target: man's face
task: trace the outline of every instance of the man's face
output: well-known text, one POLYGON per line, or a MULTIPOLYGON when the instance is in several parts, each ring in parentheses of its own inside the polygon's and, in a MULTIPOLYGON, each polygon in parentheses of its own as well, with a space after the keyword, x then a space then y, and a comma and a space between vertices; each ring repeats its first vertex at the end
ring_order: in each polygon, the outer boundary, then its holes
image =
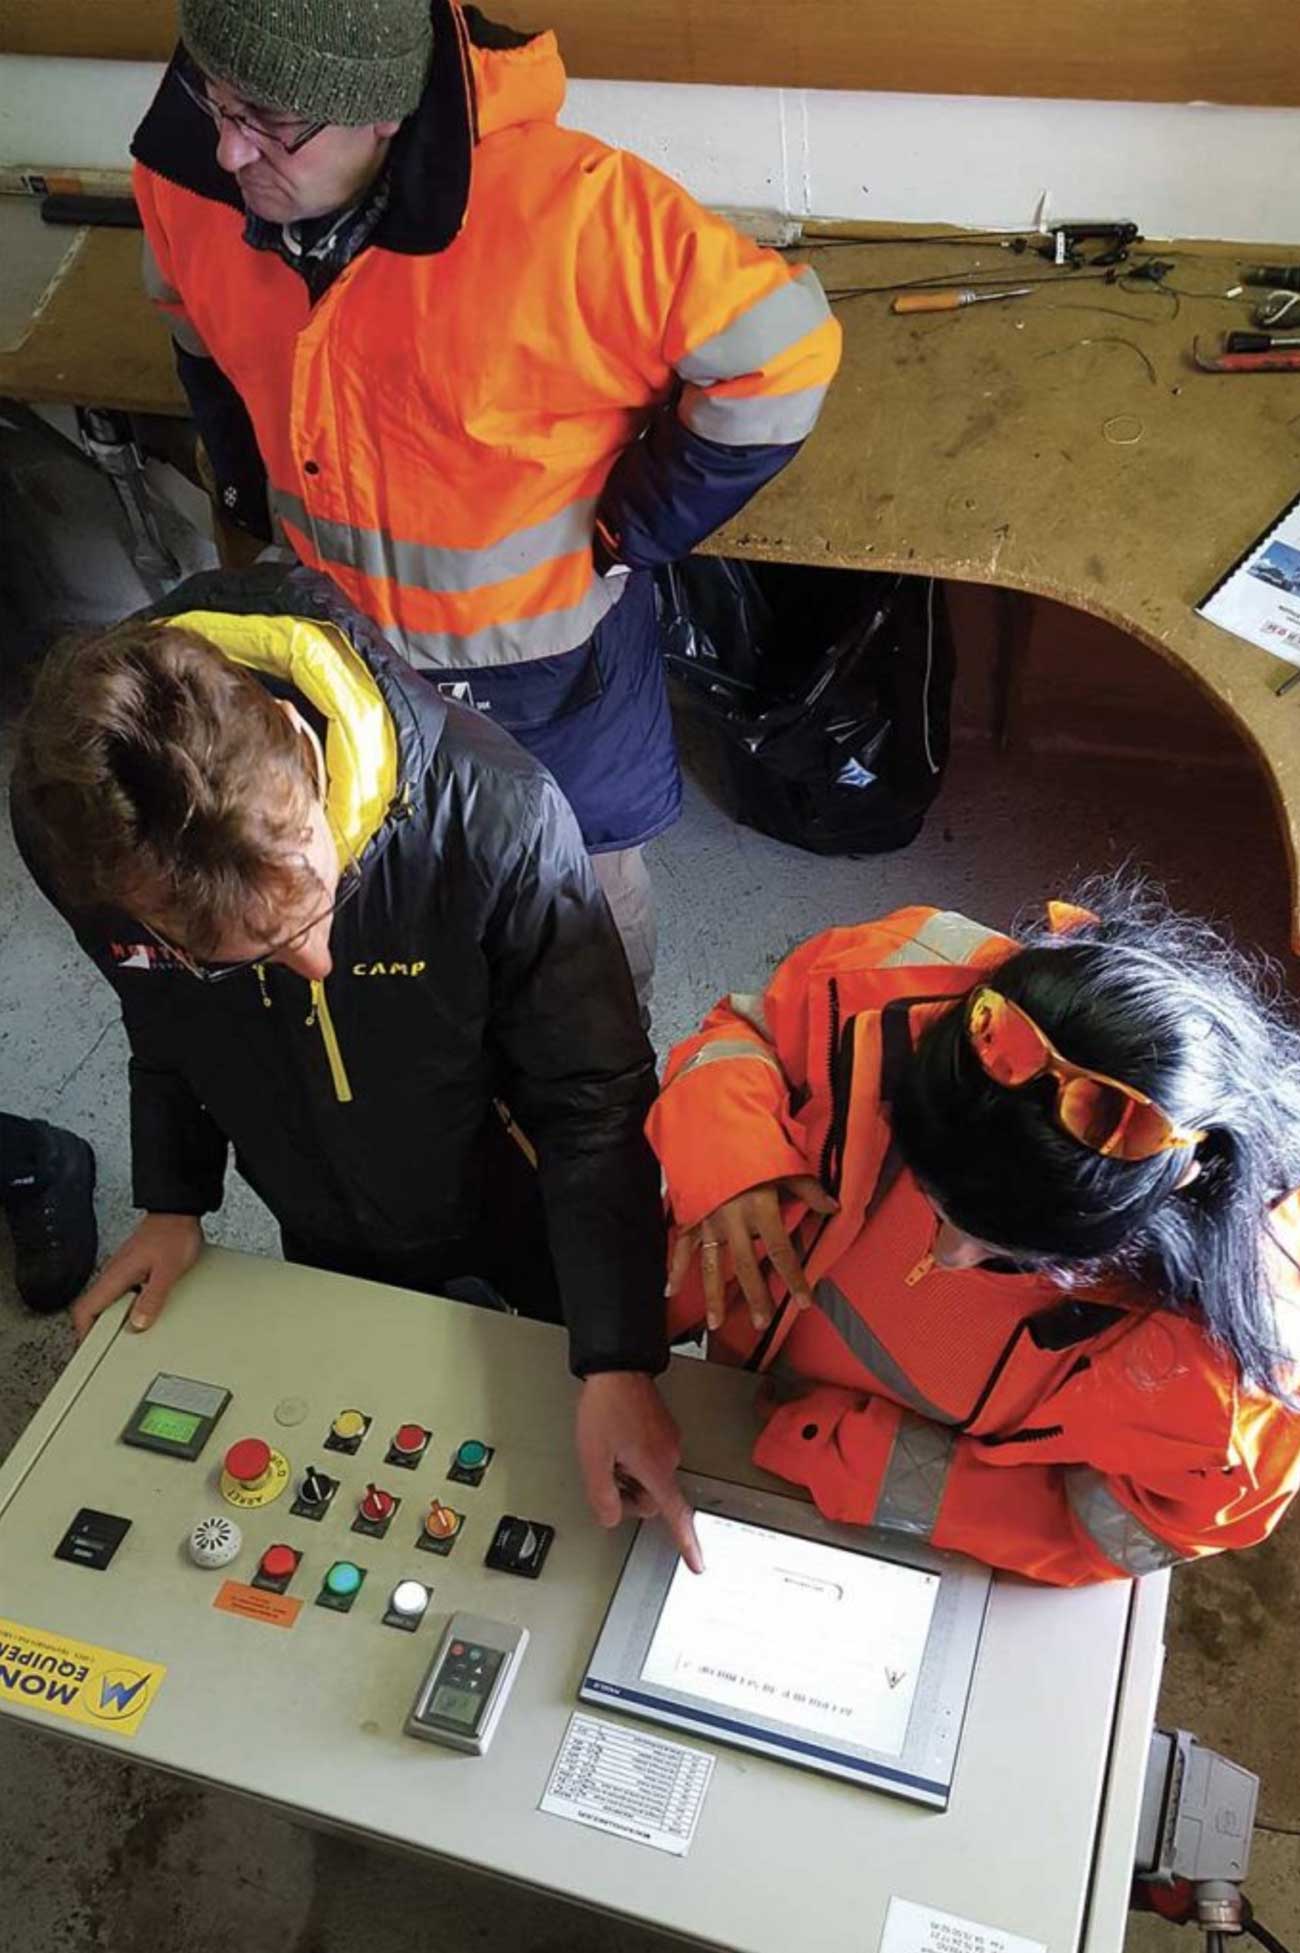
POLYGON ((323 216, 347 207, 359 197, 378 173, 398 122, 384 122, 355 127, 325 125, 294 154, 289 147, 312 126, 305 119, 247 103, 228 84, 209 78, 203 83, 209 103, 223 112, 217 140, 217 161, 236 179, 245 208, 267 221, 282 225, 323 216))
MULTIPOLYGON (((344 888, 338 845, 323 806, 327 779, 325 757, 319 739, 290 702, 277 700, 279 708, 309 745, 315 764, 318 793, 308 804, 301 833, 283 849, 284 865, 295 872, 295 894, 281 909, 271 929, 261 925, 235 926, 208 956, 191 960, 211 967, 260 963, 280 964, 309 981, 324 981, 333 970, 330 942, 335 910, 344 888)), ((149 914, 142 903, 139 917, 160 941, 191 961, 183 933, 166 916, 149 914)), ((354 860, 348 870, 350 880, 358 873, 354 860)))
POLYGON ((187 964, 216 970, 229 965, 278 964, 311 981, 324 981, 333 970, 330 939, 341 879, 338 847, 321 805, 312 803, 302 835, 284 850, 284 865, 297 873, 294 897, 281 908, 271 926, 256 924, 233 925, 217 946, 201 958, 192 954, 185 941, 183 924, 160 912, 151 913, 145 901, 138 908, 139 917, 160 942, 180 955, 187 964))
POLYGON ((216 963, 240 963, 255 959, 280 965, 311 981, 325 981, 332 969, 330 939, 340 876, 338 850, 321 805, 313 803, 301 846, 287 851, 286 858, 293 867, 303 869, 301 894, 277 918, 271 936, 234 928, 210 960, 216 963))

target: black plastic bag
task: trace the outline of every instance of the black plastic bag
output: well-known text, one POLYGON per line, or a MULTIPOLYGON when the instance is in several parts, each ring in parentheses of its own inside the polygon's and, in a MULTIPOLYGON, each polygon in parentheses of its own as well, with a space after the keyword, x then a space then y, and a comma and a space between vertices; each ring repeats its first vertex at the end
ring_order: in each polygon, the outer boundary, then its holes
POLYGON ((948 752, 954 655, 942 588, 932 579, 693 557, 655 572, 665 662, 692 717, 715 752, 736 819, 774 837, 818 854, 862 855, 891 851, 914 840, 941 783, 948 752))

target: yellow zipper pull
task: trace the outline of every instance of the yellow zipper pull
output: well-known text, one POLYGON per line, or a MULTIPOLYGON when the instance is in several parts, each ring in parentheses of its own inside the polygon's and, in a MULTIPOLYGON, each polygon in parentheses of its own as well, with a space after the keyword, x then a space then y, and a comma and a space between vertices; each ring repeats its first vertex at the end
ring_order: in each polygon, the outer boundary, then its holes
POLYGON ((267 989, 264 964, 258 963, 254 965, 262 1001, 263 1007, 268 1009, 272 1008, 272 1001, 267 989))
POLYGON ((306 1021, 308 1025, 319 1024, 337 1100, 341 1103, 351 1103, 353 1095, 330 1012, 323 983, 313 980, 311 988, 312 1009, 306 1021))
POLYGON ((910 1287, 916 1286, 933 1271, 935 1264, 933 1253, 928 1250, 925 1255, 917 1262, 905 1278, 905 1286, 910 1287))

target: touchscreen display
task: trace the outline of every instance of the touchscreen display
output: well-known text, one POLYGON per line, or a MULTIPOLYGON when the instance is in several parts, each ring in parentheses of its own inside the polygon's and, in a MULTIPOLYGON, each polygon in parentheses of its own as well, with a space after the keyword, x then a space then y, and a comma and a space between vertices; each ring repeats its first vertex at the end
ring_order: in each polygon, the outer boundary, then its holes
POLYGON ((641 1671, 641 1679, 695 1699, 892 1756, 901 1754, 940 1583, 940 1575, 707 1512, 697 1512, 696 1521, 707 1570, 697 1577, 678 1563, 641 1671))

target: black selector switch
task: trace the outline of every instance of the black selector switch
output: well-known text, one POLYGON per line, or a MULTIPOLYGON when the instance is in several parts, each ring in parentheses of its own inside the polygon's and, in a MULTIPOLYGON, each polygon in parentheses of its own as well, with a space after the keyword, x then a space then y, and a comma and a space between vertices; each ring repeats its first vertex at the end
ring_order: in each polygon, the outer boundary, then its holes
POLYGON ((547 1524, 505 1514, 498 1523, 492 1542, 485 1557, 485 1564, 492 1569, 533 1579, 539 1576, 555 1535, 555 1528, 547 1524))
POLYGON ((54 1552, 54 1558, 99 1570, 107 1568, 132 1524, 129 1519, 82 1507, 78 1512, 54 1552))
POLYGON ((338 1489, 339 1481, 311 1466, 305 1472, 299 1484, 297 1495, 291 1508, 293 1516, 319 1521, 324 1517, 338 1489))

